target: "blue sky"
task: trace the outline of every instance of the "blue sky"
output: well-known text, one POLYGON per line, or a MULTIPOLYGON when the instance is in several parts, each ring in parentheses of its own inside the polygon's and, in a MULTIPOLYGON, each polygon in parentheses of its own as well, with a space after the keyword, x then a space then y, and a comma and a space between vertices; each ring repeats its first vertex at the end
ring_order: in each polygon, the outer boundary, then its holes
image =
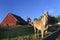
POLYGON ((27 17, 29 17, 33 20, 35 18, 40 18, 38 17, 42 16, 42 14, 44 11, 48 11, 50 15, 55 16, 59 16, 60 14, 60 0, 0 0, 0 22, 4 21, 3 20, 9 12, 10 12, 19 16, 21 16, 25 21, 27 17))

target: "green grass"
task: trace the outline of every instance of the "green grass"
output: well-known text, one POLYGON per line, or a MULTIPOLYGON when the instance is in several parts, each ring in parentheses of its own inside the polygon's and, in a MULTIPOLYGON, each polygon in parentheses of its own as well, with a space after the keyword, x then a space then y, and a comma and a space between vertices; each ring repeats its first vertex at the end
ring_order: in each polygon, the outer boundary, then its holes
POLYGON ((15 27, 11 26, 13 27, 6 27, 6 26, 4 27, 0 27, 0 40, 36 40, 36 38, 34 36, 34 32, 33 27, 32 27, 28 25, 23 25, 21 26, 22 25, 15 27))
MULTIPOLYGON (((34 34, 34 30, 33 27, 32 27, 28 25, 19 25, 15 27, 11 26, 10 28, 9 26, 7 27, 8 26, 2 27, 0 27, 0 40, 37 40, 41 39, 41 37, 37 38, 39 37, 35 38, 34 34)), ((52 32, 48 32, 47 35, 48 35, 52 32)))

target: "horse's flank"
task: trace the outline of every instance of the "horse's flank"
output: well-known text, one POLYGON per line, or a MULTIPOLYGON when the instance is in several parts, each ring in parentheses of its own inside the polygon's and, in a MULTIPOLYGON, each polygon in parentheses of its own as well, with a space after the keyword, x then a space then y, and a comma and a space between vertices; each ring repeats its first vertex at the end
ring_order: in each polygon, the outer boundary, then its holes
POLYGON ((43 30, 44 29, 43 24, 40 20, 36 19, 38 20, 35 20, 33 24, 35 28, 37 28, 39 30, 43 30))

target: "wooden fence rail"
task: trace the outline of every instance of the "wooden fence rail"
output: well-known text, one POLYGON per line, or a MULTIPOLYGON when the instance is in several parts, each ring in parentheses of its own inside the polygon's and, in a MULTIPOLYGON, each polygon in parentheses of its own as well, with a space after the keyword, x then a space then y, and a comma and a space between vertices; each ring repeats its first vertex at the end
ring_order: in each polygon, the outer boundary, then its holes
POLYGON ((59 36, 57 35, 60 35, 60 29, 57 30, 50 35, 49 35, 46 37, 41 40, 57 40, 55 39, 59 36))

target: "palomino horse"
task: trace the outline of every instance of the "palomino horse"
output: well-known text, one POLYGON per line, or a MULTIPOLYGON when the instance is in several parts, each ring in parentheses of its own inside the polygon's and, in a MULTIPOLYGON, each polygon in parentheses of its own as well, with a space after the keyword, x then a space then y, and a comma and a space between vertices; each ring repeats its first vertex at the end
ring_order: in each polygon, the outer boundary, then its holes
MULTIPOLYGON (((44 35, 44 31, 48 29, 47 22, 48 24, 48 12, 45 12, 41 19, 42 20, 35 19, 33 23, 34 27, 35 34, 38 29, 40 32, 41 30, 41 36, 43 39, 44 35), (36 30, 36 29, 37 29, 37 30, 36 30)), ((36 34, 35 35, 36 37, 36 34)))

